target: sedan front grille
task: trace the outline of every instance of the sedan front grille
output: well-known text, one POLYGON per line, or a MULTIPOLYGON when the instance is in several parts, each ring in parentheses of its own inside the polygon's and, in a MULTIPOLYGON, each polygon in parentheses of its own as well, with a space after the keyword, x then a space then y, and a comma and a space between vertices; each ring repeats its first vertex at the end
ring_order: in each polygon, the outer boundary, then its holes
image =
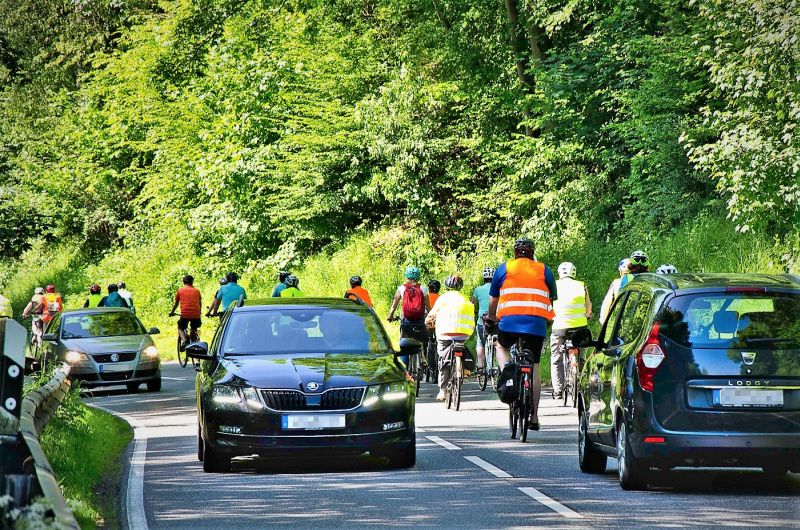
POLYGON ((137 352, 120 352, 116 354, 119 357, 117 361, 112 361, 111 359, 112 353, 96 354, 91 355, 95 361, 99 363, 120 362, 125 362, 134 360, 136 356, 137 352))
POLYGON ((323 410, 329 411, 338 410, 347 410, 355 408, 361 403, 365 389, 363 387, 357 388, 330 389, 320 394, 305 394, 299 391, 291 390, 260 390, 267 407, 273 410, 280 411, 323 410))

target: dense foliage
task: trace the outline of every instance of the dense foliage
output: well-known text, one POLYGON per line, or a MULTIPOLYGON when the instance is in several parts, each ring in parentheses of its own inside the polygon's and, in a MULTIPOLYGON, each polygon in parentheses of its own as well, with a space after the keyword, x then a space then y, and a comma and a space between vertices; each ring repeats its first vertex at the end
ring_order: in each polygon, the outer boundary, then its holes
POLYGON ((285 266, 358 233, 399 226, 423 233, 437 252, 467 252, 484 240, 527 232, 551 249, 579 248, 589 242, 619 239, 644 247, 706 213, 732 218, 740 230, 755 230, 765 241, 776 241, 783 269, 797 259, 800 218, 800 151, 795 130, 800 114, 799 46, 800 7, 796 1, 776 0, 591 0, 0 0, 0 221, 0 252, 5 259, 18 258, 35 240, 71 242, 86 263, 118 252, 180 239, 178 248, 202 259, 211 273, 229 265, 255 270, 285 266))

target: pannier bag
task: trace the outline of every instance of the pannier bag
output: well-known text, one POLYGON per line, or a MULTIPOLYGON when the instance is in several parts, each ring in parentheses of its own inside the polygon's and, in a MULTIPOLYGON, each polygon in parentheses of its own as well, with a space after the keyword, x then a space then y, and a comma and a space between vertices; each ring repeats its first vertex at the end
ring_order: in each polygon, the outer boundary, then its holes
POLYGON ((502 370, 499 376, 497 386, 497 392, 500 399, 503 403, 510 404, 514 402, 518 394, 518 387, 520 379, 518 375, 518 366, 514 363, 510 361, 502 370))

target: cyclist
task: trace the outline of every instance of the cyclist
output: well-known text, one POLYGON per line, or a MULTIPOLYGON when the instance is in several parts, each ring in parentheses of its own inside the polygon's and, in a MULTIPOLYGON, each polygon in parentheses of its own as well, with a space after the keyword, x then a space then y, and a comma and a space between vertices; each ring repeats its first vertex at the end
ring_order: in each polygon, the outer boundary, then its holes
POLYGON ((23 310, 22 317, 25 318, 32 315, 35 322, 41 325, 41 321, 40 319, 43 312, 43 299, 45 291, 42 287, 35 287, 34 294, 29 302, 23 310))
POLYGON ((432 309, 435 303, 440 295, 441 283, 435 279, 431 279, 427 284, 428 290, 428 294, 427 298, 428 304, 429 309, 432 309))
POLYGON ((279 271, 279 282, 274 288, 272 292, 271 297, 280 297, 283 290, 287 288, 286 282, 286 278, 291 274, 287 271, 279 271))
POLYGON ((1 294, 0 295, 0 317, 10 318, 9 319, 13 318, 13 310, 11 302, 8 298, 1 294))
POLYGON ((86 308, 94 308, 98 307, 102 299, 101 288, 99 284, 95 283, 90 286, 89 291, 89 297, 85 301, 83 307, 86 308))
POLYGON ((628 273, 623 276, 620 281, 620 289, 624 288, 636 275, 648 272, 649 270, 649 263, 647 255, 643 251, 637 250, 631 254, 630 259, 629 257, 628 273))
POLYGON ((427 315, 425 322, 428 327, 434 327, 438 346, 439 370, 438 384, 440 389, 436 399, 442 402, 445 398, 445 391, 451 377, 451 364, 443 364, 453 341, 465 343, 475 330, 475 307, 466 296, 460 292, 463 286, 463 281, 460 275, 451 275, 446 278, 445 286, 448 290, 440 296, 435 305, 427 315))
POLYGON ((42 299, 42 304, 43 308, 42 317, 44 324, 49 323, 55 315, 63 310, 63 301, 61 296, 57 291, 55 285, 50 284, 45 287, 45 292, 42 299))
POLYGON ((591 315, 592 307, 588 291, 583 281, 576 280, 576 267, 570 262, 564 262, 559 265, 557 271, 559 278, 556 282, 559 298, 552 304, 555 315, 550 336, 551 360, 551 373, 554 397, 562 398, 565 375, 566 350, 565 345, 568 334, 588 326, 588 319, 591 315))
POLYGON ((305 295, 299 289, 299 278, 296 276, 291 274, 285 279, 286 288, 281 291, 280 297, 285 298, 304 297, 305 295))
POLYGON ((181 313, 178 322, 178 332, 181 339, 181 350, 183 350, 189 340, 186 331, 190 326, 193 333, 198 331, 202 324, 201 318, 202 298, 200 291, 193 286, 194 279, 192 275, 187 275, 182 278, 183 287, 179 288, 176 293, 174 304, 168 316, 176 316, 175 311, 180 304, 181 313))
POLYGON ((670 264, 662 264, 656 270, 657 274, 674 274, 678 273, 678 270, 674 265, 670 264))
MULTIPOLYGON (((425 323, 425 315, 429 310, 427 289, 419 284, 420 270, 414 266, 408 266, 405 271, 405 282, 398 287, 394 296, 387 320, 391 322, 396 319, 395 314, 399 305, 403 314, 400 325, 400 338, 412 338, 418 340, 424 345, 428 340, 428 333, 425 323)), ((400 356, 401 361, 408 367, 408 356, 400 356)), ((421 358, 420 362, 424 367, 427 363, 425 359, 421 358)))
POLYGON ((370 307, 374 307, 372 301, 368 291, 364 288, 362 286, 363 281, 361 277, 357 275, 355 275, 350 278, 349 282, 351 287, 347 292, 346 290, 345 296, 352 294, 356 296, 360 299, 370 307))
POLYGON ((215 297, 215 300, 219 300, 219 304, 217 304, 217 308, 221 307, 223 311, 232 303, 237 301, 241 298, 248 299, 244 288, 238 285, 238 275, 234 272, 229 272, 226 276, 227 282, 225 285, 221 285, 215 297))
POLYGON ((122 307, 129 308, 129 307, 125 299, 119 294, 118 290, 118 286, 115 284, 110 284, 107 288, 108 294, 100 300, 98 307, 122 307))
POLYGON ((622 277, 628 273, 628 268, 630 261, 627 257, 619 261, 618 270, 620 278, 614 279, 610 285, 601 305, 601 308, 599 316, 599 320, 601 327, 607 318, 613 303, 620 289, 620 284, 622 277))
POLYGON ((486 336, 485 327, 483 324, 483 318, 488 311, 490 298, 489 293, 491 283, 495 272, 495 268, 487 267, 482 270, 483 284, 473 290, 471 301, 477 309, 476 328, 476 370, 478 374, 484 373, 485 365, 485 344, 486 336))
POLYGON ((135 310, 133 302, 132 293, 126 289, 126 285, 124 281, 120 281, 117 285, 119 294, 126 302, 131 312, 135 314, 135 310))
MULTIPOLYGON (((220 304, 220 289, 218 289, 213 298, 213 301, 206 314, 206 317, 221 316, 221 313, 218 312, 220 304)), ((219 281, 220 288, 228 283, 227 276, 223 276, 219 281)))
POLYGON ((498 346, 497 351, 498 364, 501 368, 510 361, 509 349, 520 339, 523 350, 530 352, 534 373, 532 394, 533 400, 530 421, 530 429, 539 430, 538 407, 541 390, 541 378, 539 372, 539 365, 546 335, 548 322, 554 318, 552 304, 557 298, 557 287, 551 270, 544 264, 535 260, 533 243, 530 239, 523 237, 514 242, 514 259, 500 265, 495 272, 490 289, 490 304, 485 321, 492 326, 497 323, 498 346))

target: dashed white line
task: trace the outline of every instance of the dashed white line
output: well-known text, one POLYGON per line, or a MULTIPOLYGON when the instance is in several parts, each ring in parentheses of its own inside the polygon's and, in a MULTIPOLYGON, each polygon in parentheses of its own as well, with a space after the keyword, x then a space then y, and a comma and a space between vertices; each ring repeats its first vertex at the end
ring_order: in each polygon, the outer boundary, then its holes
POLYGON ((552 510, 569 519, 581 519, 583 516, 542 493, 537 489, 530 487, 519 487, 518 489, 523 493, 529 496, 552 510))
POLYGON ((514 478, 510 474, 503 470, 476 456, 465 456, 464 458, 498 478, 514 478))
POLYGON ((421 433, 427 432, 423 429, 415 426, 415 431, 421 433))
POLYGON ((461 450, 461 448, 437 436, 426 436, 427 439, 449 450, 461 450))

